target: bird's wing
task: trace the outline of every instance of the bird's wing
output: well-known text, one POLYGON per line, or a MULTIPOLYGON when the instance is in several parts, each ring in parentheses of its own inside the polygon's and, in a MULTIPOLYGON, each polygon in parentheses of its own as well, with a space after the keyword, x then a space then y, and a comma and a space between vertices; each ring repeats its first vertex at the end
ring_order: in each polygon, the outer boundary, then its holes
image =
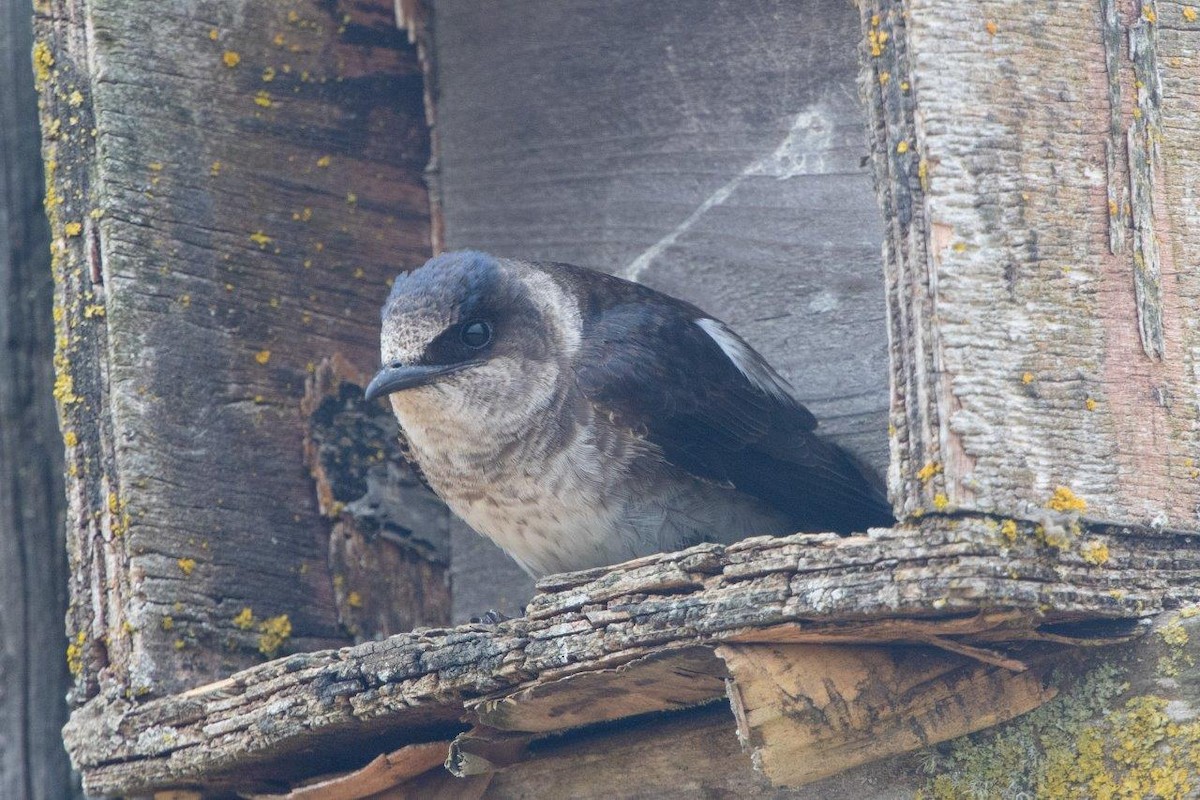
POLYGON ((654 293, 653 302, 643 297, 601 308, 591 307, 575 372, 584 397, 660 448, 667 460, 696 475, 732 485, 789 515, 798 530, 832 530, 845 533, 893 523, 890 507, 882 493, 851 455, 815 435, 816 419, 792 396, 789 385, 764 359, 730 329, 687 304, 654 293))

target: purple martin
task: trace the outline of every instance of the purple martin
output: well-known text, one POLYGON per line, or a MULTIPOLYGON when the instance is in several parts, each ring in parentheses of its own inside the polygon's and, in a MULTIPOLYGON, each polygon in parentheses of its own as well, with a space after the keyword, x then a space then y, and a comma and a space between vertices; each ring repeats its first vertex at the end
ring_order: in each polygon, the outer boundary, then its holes
POLYGON ((437 256, 415 271, 398 276, 382 312, 381 368, 364 392, 368 400, 388 395, 415 462, 434 491, 469 525, 495 542, 533 576, 594 567, 704 542, 731 542, 753 535, 825 531, 847 534, 893 523, 891 508, 873 476, 843 449, 815 435, 816 419, 794 396, 790 386, 751 346, 721 321, 682 300, 598 271, 565 264, 526 262, 463 250, 437 256))

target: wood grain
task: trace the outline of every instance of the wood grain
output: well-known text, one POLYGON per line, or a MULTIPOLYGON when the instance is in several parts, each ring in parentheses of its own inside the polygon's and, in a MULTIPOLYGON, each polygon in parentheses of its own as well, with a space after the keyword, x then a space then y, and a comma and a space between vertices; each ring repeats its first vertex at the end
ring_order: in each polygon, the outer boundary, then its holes
POLYGON ((754 763, 775 784, 801 786, 873 761, 922 748, 1006 721, 1041 705, 1057 693, 1045 682, 1050 666, 1017 672, 930 648, 896 648, 807 645, 723 644, 715 650, 730 670, 729 693, 741 740, 750 749, 754 763))
POLYGON ((1200 26, 1185 17, 1183 3, 1063 1, 1028 9, 997 2, 954 4, 922 0, 914 3, 863 3, 865 77, 872 117, 877 185, 889 224, 885 254, 893 368, 893 484, 905 515, 956 508, 1032 517, 1051 502, 1058 485, 1072 490, 1092 518, 1198 529, 1200 406, 1195 393, 1200 275, 1195 268, 1197 147, 1191 128, 1200 106, 1193 86, 1200 26))
MULTIPOLYGON (((753 539, 727 547, 708 545, 638 560, 619 567, 557 576, 544 582, 526 617, 488 626, 420 630, 347 649, 289 656, 177 696, 135 704, 117 697, 98 697, 75 714, 65 733, 69 750, 93 793, 126 793, 192 785, 260 790, 362 765, 380 752, 457 733, 467 704, 543 734, 556 724, 569 727, 612 718, 612 706, 581 701, 625 666, 654 655, 655 674, 669 676, 696 669, 694 648, 729 641, 790 642, 796 630, 813 643, 948 643, 997 649, 1033 640, 1082 644, 1120 641, 1131 633, 1128 622, 1197 596, 1200 550, 1195 542, 1149 529, 1086 529, 1064 550, 1038 543, 1035 525, 1022 525, 1011 543, 995 520, 930 520, 918 531, 906 528, 865 537, 805 536, 753 539), (1100 544, 1108 548, 1109 559, 1096 565, 1085 556, 1100 544), (365 740, 379 750, 363 752, 365 740), (672 670, 673 655, 685 660, 672 670), (565 693, 556 699, 551 684, 565 693)), ((618 699, 635 688, 627 682, 611 692, 618 699)), ((622 673, 635 683, 642 670, 631 666, 622 673)), ((625 704, 627 713, 641 713, 647 706, 625 704)), ((724 695, 713 681, 714 700, 724 695)))
POLYGON ((53 291, 50 275, 49 227, 41 209, 43 188, 31 54, 33 36, 29 5, 18 0, 0 0, 0 797, 57 800, 76 794, 58 732, 68 713, 63 697, 69 682, 64 652, 63 619, 66 608, 67 567, 63 525, 62 443, 51 398, 54 381, 51 362, 54 344, 51 310, 53 291))
POLYGON ((77 701, 103 690, 136 695, 167 693, 228 674, 274 653, 338 645, 352 638, 338 618, 329 553, 330 522, 318 510, 315 486, 303 461, 301 400, 308 371, 335 352, 364 372, 377 365, 378 309, 391 277, 428 257, 428 207, 421 174, 428 156, 421 73, 413 49, 391 21, 391 3, 248 0, 144 5, 117 0, 46 0, 38 4, 37 47, 58 285, 58 396, 68 450, 69 537, 73 575, 70 635, 79 638, 77 701), (263 638, 268 619, 276 635, 263 638))

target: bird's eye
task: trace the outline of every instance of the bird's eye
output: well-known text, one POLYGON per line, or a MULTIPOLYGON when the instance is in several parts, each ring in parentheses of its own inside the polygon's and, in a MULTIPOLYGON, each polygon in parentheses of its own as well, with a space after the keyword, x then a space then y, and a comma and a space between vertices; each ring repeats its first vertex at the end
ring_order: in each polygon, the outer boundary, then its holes
POLYGON ((493 334, 491 325, 487 322, 483 321, 474 321, 466 323, 462 326, 460 334, 461 341, 467 346, 475 349, 479 349, 486 346, 491 342, 493 334))

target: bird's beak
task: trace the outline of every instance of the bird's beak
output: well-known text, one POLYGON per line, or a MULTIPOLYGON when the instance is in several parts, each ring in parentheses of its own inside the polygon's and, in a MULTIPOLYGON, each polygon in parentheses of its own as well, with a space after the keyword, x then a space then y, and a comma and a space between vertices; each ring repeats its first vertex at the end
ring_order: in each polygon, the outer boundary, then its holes
POLYGON ((478 362, 467 362, 449 365, 391 365, 382 367, 368 385, 364 393, 365 400, 370 401, 399 391, 430 384, 443 377, 476 364, 478 362))

